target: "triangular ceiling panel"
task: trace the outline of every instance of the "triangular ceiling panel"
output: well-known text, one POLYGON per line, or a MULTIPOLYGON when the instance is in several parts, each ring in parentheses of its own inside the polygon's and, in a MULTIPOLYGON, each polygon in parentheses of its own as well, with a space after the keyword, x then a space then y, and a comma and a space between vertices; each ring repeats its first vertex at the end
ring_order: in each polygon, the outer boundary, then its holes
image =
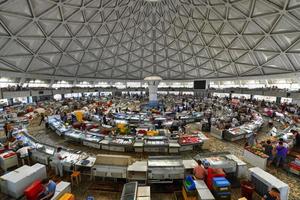
POLYGON ((37 72, 41 70, 45 70, 45 71, 50 69, 51 71, 52 72, 53 72, 53 68, 48 64, 44 62, 37 58, 33 58, 33 59, 30 64, 27 70, 27 72, 37 72))
POLYGON ((9 13, 13 13, 19 15, 27 17, 31 17, 32 16, 31 14, 30 7, 27 0, 9 0, 9 2, 8 4, 4 4, 4 6, 0 8, 1 10, 9 13))
POLYGON ((31 61, 33 57, 31 56, 6 56, 5 58, 1 58, 10 64, 12 64, 12 65, 17 67, 17 68, 22 70, 25 71, 27 69, 28 65, 31 61))

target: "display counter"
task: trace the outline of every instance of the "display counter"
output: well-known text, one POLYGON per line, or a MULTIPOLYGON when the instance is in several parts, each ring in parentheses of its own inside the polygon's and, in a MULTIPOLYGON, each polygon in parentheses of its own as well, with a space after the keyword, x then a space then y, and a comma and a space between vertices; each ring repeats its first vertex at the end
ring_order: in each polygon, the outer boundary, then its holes
POLYGON ((168 152, 169 144, 167 137, 163 136, 152 136, 146 137, 145 135, 144 140, 144 152, 155 152, 166 153, 168 152))
POLYGON ((223 130, 218 128, 215 126, 211 126, 211 130, 210 134, 214 137, 219 139, 223 139, 222 132, 223 134, 223 130))
POLYGON ((288 200, 289 198, 289 185, 283 182, 277 178, 258 167, 254 167, 249 169, 251 182, 253 183, 255 190, 258 194, 262 196, 265 194, 273 187, 277 188, 280 192, 280 199, 283 200, 288 200))
POLYGON ((215 153, 206 153, 198 154, 193 158, 196 160, 201 160, 204 162, 208 162, 212 168, 221 168, 223 169, 225 173, 231 173, 235 174, 235 176, 239 178, 246 177, 247 173, 247 164, 235 156, 228 152, 217 152, 215 153))
POLYGON ((234 141, 242 139, 246 137, 246 132, 242 129, 239 127, 234 127, 236 128, 231 128, 227 130, 224 131, 224 139, 230 141, 234 141))
POLYGON ((180 143, 180 148, 179 150, 180 152, 185 151, 191 151, 195 149, 200 148, 203 144, 203 140, 209 139, 203 134, 201 133, 195 133, 197 134, 185 135, 181 135, 178 140, 179 145, 180 143))
POLYGON ((12 151, 6 151, 8 152, 1 153, 0 156, 0 165, 1 169, 4 169, 2 170, 7 171, 7 169, 15 166, 18 166, 18 158, 16 153, 12 151))
POLYGON ((258 131, 263 124, 263 121, 261 117, 260 117, 256 120, 254 120, 248 123, 246 123, 238 127, 232 128, 229 129, 224 132, 224 139, 230 141, 234 141, 239 140, 245 138, 247 138, 252 134, 258 131))
POLYGON ((146 184, 147 180, 147 161, 137 161, 128 166, 127 171, 127 180, 130 181, 137 181, 142 184, 146 184))
POLYGON ((181 147, 180 143, 179 145, 177 141, 170 141, 169 144, 169 153, 179 153, 179 150, 181 147))
MULTIPOLYGON (((31 147, 32 155, 33 160, 43 163, 53 165, 55 164, 51 162, 54 158, 54 154, 57 148, 57 147, 46 144, 41 143, 31 136, 29 135, 25 129, 21 129, 14 132, 13 134, 16 136, 17 140, 22 140, 24 145, 25 144, 31 147)), ((95 160, 95 156, 89 155, 85 154, 87 153, 79 152, 67 149, 63 149, 61 152, 62 157, 67 157, 61 162, 63 162, 63 166, 65 171, 71 171, 74 167, 78 166, 81 167, 85 167, 91 169, 93 167, 95 160)), ((90 170, 89 171, 89 175, 92 175, 91 170, 90 170)))
POLYGON ((258 155, 253 153, 246 149, 244 149, 243 157, 245 161, 253 166, 258 167, 264 170, 266 170, 267 162, 267 157, 262 157, 258 155))
POLYGON ((147 165, 148 169, 148 182, 154 182, 152 183, 159 182, 166 182, 172 181, 178 179, 184 179, 184 169, 183 162, 181 158, 176 156, 150 156, 148 159, 147 165))
POLYGON ((109 145, 110 143, 110 139, 106 137, 104 139, 100 141, 101 149, 104 150, 110 150, 109 145))
POLYGON ((130 156, 112 155, 98 154, 96 158, 95 166, 93 168, 94 173, 93 175, 95 176, 113 178, 121 178, 126 179, 127 177, 127 170, 128 166, 132 164, 132 159, 130 156))
POLYGON ((30 166, 25 165, 0 177, 1 181, 0 183, 1 189, 2 192, 16 199, 20 198, 24 193, 25 188, 26 188, 32 184, 35 180, 42 180, 46 178, 47 176, 46 169, 45 165, 38 164, 34 164, 36 165, 30 166))
POLYGON ((144 144, 143 140, 139 140, 141 141, 136 141, 133 146, 134 147, 134 151, 138 153, 141 153, 145 150, 143 148, 144 144))
POLYGON ((124 184, 120 200, 137 200, 138 183, 136 182, 132 182, 124 184))
POLYGON ((102 148, 101 147, 100 141, 103 140, 105 136, 103 135, 91 132, 87 132, 87 134, 83 135, 82 140, 82 144, 86 146, 91 147, 98 149, 102 148))
POLYGON ((83 132, 75 129, 70 129, 70 130, 65 132, 64 134, 64 138, 68 140, 73 141, 80 143, 81 143, 82 139, 83 138, 85 137, 83 132))
POLYGON ((134 137, 130 136, 118 136, 112 140, 111 141, 109 146, 109 150, 112 151, 126 152, 133 151, 133 149, 134 137))
MULTIPOLYGON (((59 116, 53 115, 55 116, 50 116, 48 120, 50 128, 55 131, 59 135, 63 135, 67 140, 74 141, 93 148, 121 152, 133 151, 138 152, 147 152, 178 153, 184 151, 191 151, 200 147, 202 147, 203 143, 208 139, 205 135, 200 132, 191 135, 187 135, 187 140, 182 140, 178 137, 172 139, 171 134, 168 129, 158 129, 155 131, 158 136, 148 136, 144 135, 154 126, 150 124, 140 124, 136 129, 136 135, 134 136, 120 135, 112 137, 102 134, 104 126, 110 132, 112 128, 111 126, 107 127, 104 125, 98 128, 93 128, 88 131, 81 131, 70 127, 65 125, 59 118, 59 116)), ((127 123, 127 121, 123 119, 116 119, 115 122, 120 123, 127 123)))

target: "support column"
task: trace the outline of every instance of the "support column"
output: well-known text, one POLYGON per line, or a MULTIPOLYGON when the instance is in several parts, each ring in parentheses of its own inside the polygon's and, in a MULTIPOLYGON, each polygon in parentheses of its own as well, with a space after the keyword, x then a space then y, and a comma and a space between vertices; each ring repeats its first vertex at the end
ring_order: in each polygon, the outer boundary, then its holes
POLYGON ((144 80, 148 83, 149 97, 149 106, 156 106, 158 105, 157 92, 158 86, 161 80, 162 80, 161 77, 156 76, 152 76, 150 77, 146 77, 144 80))
POLYGON ((154 81, 153 83, 148 83, 149 85, 148 84, 149 94, 149 101, 150 105, 152 103, 157 104, 157 93, 158 83, 157 85, 154 81))

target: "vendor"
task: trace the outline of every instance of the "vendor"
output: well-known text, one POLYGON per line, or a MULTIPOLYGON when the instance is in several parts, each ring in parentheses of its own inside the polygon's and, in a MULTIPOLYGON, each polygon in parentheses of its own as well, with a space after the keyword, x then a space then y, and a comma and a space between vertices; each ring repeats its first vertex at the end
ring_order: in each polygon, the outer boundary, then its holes
POLYGON ((256 133, 252 133, 248 138, 248 142, 247 140, 249 146, 253 146, 257 144, 256 133))
POLYGON ((204 180, 207 174, 207 170, 202 166, 202 162, 201 160, 197 160, 197 164, 199 164, 193 169, 193 173, 196 178, 202 180, 204 180))
POLYGON ((277 188, 273 187, 272 189, 263 196, 261 200, 280 200, 280 192, 277 188))
POLYGON ((30 165, 30 151, 31 147, 29 146, 22 146, 24 147, 20 148, 16 151, 18 155, 21 160, 23 165, 25 164, 24 161, 26 158, 28 162, 28 165, 30 165))
POLYGON ((268 141, 264 144, 263 143, 264 151, 264 152, 267 156, 268 154, 267 165, 270 166, 273 161, 273 149, 274 149, 272 145, 270 140, 266 140, 268 141))
POLYGON ((58 147, 56 153, 54 155, 54 160, 56 175, 60 175, 60 177, 63 177, 63 160, 68 156, 62 157, 61 152, 62 148, 60 147, 58 147))
POLYGON ((45 179, 42 182, 42 183, 44 186, 44 191, 39 195, 39 199, 42 200, 49 200, 54 196, 56 188, 56 184, 53 180, 45 179))
POLYGON ((291 134, 292 132, 296 140, 296 146, 299 147, 300 145, 300 133, 299 132, 295 130, 291 130, 291 134))

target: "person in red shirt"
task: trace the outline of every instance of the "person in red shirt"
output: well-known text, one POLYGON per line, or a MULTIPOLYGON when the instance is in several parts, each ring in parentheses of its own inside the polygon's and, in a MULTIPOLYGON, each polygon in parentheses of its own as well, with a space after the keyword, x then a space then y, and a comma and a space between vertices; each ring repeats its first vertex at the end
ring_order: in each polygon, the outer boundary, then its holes
POLYGON ((193 169, 193 173, 196 178, 202 180, 204 180, 207 174, 207 170, 202 166, 202 161, 200 160, 197 161, 198 165, 193 169))

